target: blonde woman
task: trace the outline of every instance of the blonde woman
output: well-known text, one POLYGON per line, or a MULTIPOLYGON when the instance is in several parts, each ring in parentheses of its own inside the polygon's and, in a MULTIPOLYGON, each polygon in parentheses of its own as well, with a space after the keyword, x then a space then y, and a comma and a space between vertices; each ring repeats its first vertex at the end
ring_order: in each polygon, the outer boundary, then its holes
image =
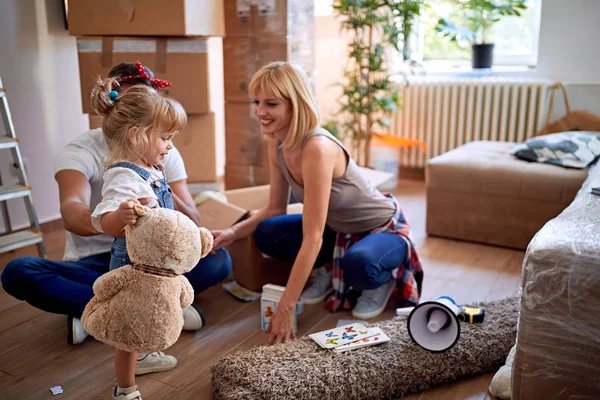
POLYGON ((258 248, 264 253, 278 259, 294 262, 282 299, 270 321, 268 343, 273 344, 295 338, 291 316, 299 299, 308 304, 315 304, 326 300, 326 308, 333 312, 343 309, 352 309, 356 318, 368 319, 382 313, 395 287, 404 303, 417 304, 422 280, 422 269, 410 237, 410 230, 394 197, 380 192, 364 177, 341 142, 319 125, 319 111, 307 77, 302 68, 286 62, 276 62, 267 65, 254 74, 249 86, 249 93, 255 105, 255 114, 260 121, 261 132, 269 137, 270 197, 268 205, 250 218, 239 223, 228 229, 214 232, 216 249, 226 246, 236 239, 254 233, 258 248), (285 215, 290 189, 295 197, 304 204, 303 215, 285 215), (302 292, 314 267, 317 271, 311 286, 302 292))

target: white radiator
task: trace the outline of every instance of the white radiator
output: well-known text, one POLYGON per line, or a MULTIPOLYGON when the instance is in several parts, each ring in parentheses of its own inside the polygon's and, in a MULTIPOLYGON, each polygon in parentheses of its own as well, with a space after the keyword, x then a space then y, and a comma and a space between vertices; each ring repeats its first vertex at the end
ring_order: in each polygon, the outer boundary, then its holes
POLYGON ((419 148, 401 150, 400 166, 424 168, 427 160, 468 142, 477 140, 510 141, 520 142, 532 136, 535 132, 543 127, 547 110, 548 91, 553 82, 549 80, 517 78, 479 78, 451 79, 419 77, 409 77, 408 83, 399 83, 403 94, 402 108, 392 116, 391 134, 423 141, 428 145, 426 154, 419 148))

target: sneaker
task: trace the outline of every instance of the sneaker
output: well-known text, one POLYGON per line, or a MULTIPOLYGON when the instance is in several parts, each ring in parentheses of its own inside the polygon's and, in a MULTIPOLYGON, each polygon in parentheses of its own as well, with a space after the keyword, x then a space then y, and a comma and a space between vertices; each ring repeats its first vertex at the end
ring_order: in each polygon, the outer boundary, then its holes
POLYGON ((67 326, 68 332, 68 344, 73 345, 81 343, 89 336, 88 332, 84 330, 80 319, 68 315, 68 322, 67 326))
POLYGON ((187 307, 182 310, 183 314, 184 323, 183 330, 194 331, 201 329, 205 324, 205 318, 200 308, 197 304, 193 303, 187 307))
POLYGON ((136 365, 135 375, 142 375, 150 373, 166 371, 170 370, 176 367, 177 363, 177 359, 174 356, 166 355, 162 352, 152 352, 150 353, 139 353, 136 365))
POLYGON ((358 299, 356 305, 352 311, 352 315, 356 318, 366 320, 380 315, 385 309, 388 301, 395 287, 396 280, 393 278, 377 289, 369 290, 363 290, 361 295, 358 299))
POLYGON ((113 396, 113 400, 143 400, 137 386, 134 386, 130 388, 125 388, 123 389, 118 387, 118 383, 114 388, 112 396, 113 396), (119 392, 118 394, 118 389, 120 389, 119 392))
POLYGON ((323 302, 328 295, 333 292, 332 283, 332 279, 331 272, 328 272, 323 266, 317 269, 315 276, 312 278, 312 285, 303 292, 300 299, 304 304, 317 304, 323 302))

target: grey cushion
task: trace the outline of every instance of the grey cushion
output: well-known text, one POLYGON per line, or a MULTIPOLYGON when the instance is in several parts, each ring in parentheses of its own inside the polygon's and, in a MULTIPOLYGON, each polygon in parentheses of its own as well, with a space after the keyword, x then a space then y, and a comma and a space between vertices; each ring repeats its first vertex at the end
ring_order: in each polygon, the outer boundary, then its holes
POLYGON ((530 139, 521 144, 519 144, 512 149, 511 153, 518 158, 529 161, 553 164, 565 167, 578 168, 586 168, 595 161, 600 154, 600 132, 582 131, 571 131, 541 136, 530 139))

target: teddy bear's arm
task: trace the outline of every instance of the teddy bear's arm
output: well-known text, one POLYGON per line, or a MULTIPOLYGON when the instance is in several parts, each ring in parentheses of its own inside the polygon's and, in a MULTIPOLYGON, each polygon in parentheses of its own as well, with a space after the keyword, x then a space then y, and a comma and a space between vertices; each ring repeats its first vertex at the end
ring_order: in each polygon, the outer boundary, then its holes
POLYGON ((111 298, 122 289, 128 280, 128 272, 130 268, 123 267, 108 272, 101 276, 94 282, 93 287, 94 294, 100 300, 106 300, 111 298))
POLYGON ((192 304, 194 297, 194 290, 192 286, 186 277, 180 274, 181 284, 181 295, 180 299, 181 307, 184 308, 189 306, 192 304))

